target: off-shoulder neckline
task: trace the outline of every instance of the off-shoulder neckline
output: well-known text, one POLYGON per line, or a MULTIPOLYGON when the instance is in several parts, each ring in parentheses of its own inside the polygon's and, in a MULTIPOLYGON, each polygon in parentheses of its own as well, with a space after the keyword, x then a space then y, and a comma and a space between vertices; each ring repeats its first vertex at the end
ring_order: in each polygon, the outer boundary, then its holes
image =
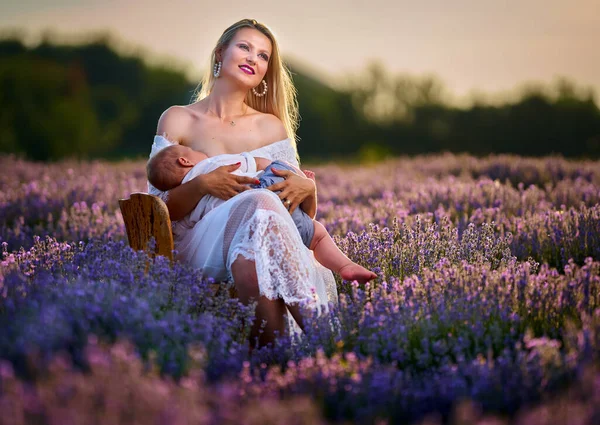
MULTIPOLYGON (((253 152, 270 147, 280 143, 285 142, 290 140, 290 138, 289 137, 279 141, 273 142, 269 144, 255 149, 250 151, 246 151, 249 153, 253 152)), ((176 142, 174 142, 161 135, 155 134, 155 140, 157 137, 163 139, 169 143, 172 144, 176 144, 176 142)))

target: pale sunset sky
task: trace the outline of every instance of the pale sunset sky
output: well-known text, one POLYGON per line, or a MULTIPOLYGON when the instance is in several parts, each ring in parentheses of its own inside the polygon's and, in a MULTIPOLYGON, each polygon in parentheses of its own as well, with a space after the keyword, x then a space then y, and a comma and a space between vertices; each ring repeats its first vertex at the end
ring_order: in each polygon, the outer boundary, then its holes
POLYGON ((281 1, 263 0, 215 0, 211 1, 189 0, 138 1, 130 0, 10 0, 0 3, 0 32, 21 28, 34 36, 49 28, 64 36, 95 31, 109 31, 132 46, 140 46, 161 57, 176 58, 194 77, 204 68, 215 42, 226 27, 244 17, 253 18, 268 25, 277 36, 284 55, 302 62, 317 76, 334 83, 347 75, 358 75, 373 59, 378 59, 392 72, 402 72, 415 75, 434 74, 439 76, 450 92, 463 97, 473 92, 496 93, 514 89, 521 83, 532 81, 550 83, 558 76, 568 77, 580 85, 592 87, 600 97, 600 0, 411 0, 380 0, 358 1, 326 0, 281 1))

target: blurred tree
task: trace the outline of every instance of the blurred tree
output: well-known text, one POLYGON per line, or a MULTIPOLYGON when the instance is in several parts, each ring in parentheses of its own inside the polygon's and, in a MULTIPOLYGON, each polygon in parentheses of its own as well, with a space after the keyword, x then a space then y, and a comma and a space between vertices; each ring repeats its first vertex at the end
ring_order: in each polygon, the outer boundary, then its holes
POLYGON ((102 36, 91 43, 76 46, 54 45, 46 39, 36 47, 28 49, 18 40, 10 39, 0 41, 0 80, 1 88, 0 123, 4 124, 0 132, 0 152, 18 152, 39 160, 57 159, 66 156, 89 157, 94 156, 117 157, 147 154, 158 118, 167 107, 175 103, 187 103, 192 87, 183 74, 173 70, 145 65, 141 58, 120 56, 108 46, 109 38, 102 36))
POLYGON ((353 106, 351 93, 335 90, 314 78, 300 72, 294 64, 288 63, 297 90, 301 119, 298 135, 299 139, 298 147, 301 158, 315 160, 324 155, 334 155, 339 156, 346 155, 350 152, 356 152, 367 136, 367 122, 353 106))
POLYGON ((397 154, 412 154, 443 151, 468 152, 481 155, 496 152, 510 152, 525 155, 540 155, 558 153, 568 156, 600 156, 600 111, 595 103, 594 92, 590 89, 582 89, 566 79, 559 79, 554 86, 546 87, 539 83, 525 85, 518 100, 500 105, 487 105, 482 101, 476 102, 471 108, 462 109, 448 105, 446 92, 440 81, 434 77, 413 77, 403 74, 393 76, 388 73, 381 63, 375 62, 368 67, 362 75, 352 81, 351 85, 356 88, 352 93, 353 104, 371 124, 370 134, 379 134, 375 138, 397 154))
POLYGON ((0 129, 0 151, 24 153, 31 158, 40 160, 55 159, 71 155, 86 156, 94 151, 94 146, 89 144, 89 140, 94 138, 98 132, 99 126, 95 111, 91 108, 89 88, 84 80, 74 85, 69 70, 59 64, 41 59, 27 58, 21 56, 10 61, 0 61, 0 121, 3 125, 0 129))

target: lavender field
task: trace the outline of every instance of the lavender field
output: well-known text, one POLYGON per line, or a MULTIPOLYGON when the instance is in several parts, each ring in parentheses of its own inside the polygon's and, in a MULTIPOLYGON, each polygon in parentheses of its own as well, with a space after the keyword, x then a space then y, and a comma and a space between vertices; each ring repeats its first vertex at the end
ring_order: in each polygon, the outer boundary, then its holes
POLYGON ((0 294, 0 424, 320 424, 332 423, 487 424, 600 424, 600 162, 511 156, 479 157, 438 155, 394 160, 367 166, 328 164, 315 167, 319 197, 319 218, 349 257, 380 276, 368 285, 338 281, 339 301, 326 316, 308 318, 307 333, 300 338, 281 337, 275 347, 248 354, 247 339, 252 311, 223 291, 215 295, 207 282, 192 268, 160 258, 149 265, 147 257, 128 248, 117 200, 135 191, 145 191, 144 162, 69 162, 41 164, 0 156, 0 240, 2 247, 0 294))

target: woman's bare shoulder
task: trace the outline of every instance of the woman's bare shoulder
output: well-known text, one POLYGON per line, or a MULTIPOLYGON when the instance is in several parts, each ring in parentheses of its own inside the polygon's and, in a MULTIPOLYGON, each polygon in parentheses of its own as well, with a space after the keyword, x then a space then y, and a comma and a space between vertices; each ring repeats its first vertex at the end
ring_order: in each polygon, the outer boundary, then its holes
POLYGON ((174 105, 165 110, 161 115, 158 122, 156 134, 161 135, 174 142, 178 142, 184 145, 187 138, 187 133, 193 118, 192 112, 187 107, 183 106, 174 105))
POLYGON ((266 113, 258 113, 257 125, 263 142, 262 147, 272 143, 286 139, 288 136, 284 124, 279 118, 272 114, 266 113))

